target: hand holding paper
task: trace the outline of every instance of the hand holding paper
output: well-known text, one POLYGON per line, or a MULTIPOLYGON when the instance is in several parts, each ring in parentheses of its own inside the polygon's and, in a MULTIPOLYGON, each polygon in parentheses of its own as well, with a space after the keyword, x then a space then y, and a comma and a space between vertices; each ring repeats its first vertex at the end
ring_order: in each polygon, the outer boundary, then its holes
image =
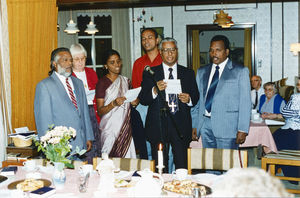
POLYGON ((139 87, 137 88, 128 90, 125 94, 124 97, 126 97, 126 100, 123 102, 131 102, 135 100, 138 96, 141 90, 141 87, 139 87))

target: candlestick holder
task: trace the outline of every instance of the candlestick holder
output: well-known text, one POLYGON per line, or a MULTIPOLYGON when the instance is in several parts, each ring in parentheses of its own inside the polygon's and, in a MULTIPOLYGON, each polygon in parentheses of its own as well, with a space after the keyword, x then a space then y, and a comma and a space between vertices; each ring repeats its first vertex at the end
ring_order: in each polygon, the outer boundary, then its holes
POLYGON ((163 166, 159 165, 161 166, 157 165, 156 168, 158 168, 158 172, 161 176, 162 175, 164 167, 166 166, 162 165, 163 166))

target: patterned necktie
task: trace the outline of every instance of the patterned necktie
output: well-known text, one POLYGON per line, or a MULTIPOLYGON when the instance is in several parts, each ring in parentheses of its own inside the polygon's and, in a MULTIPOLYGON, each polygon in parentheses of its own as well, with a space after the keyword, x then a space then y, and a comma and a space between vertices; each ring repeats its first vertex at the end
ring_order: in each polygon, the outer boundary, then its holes
POLYGON ((219 68, 220 68, 217 64, 216 69, 211 82, 207 95, 205 103, 206 110, 210 113, 211 111, 212 102, 214 95, 219 79, 219 68))
MULTIPOLYGON (((178 103, 178 99, 176 94, 168 94, 169 101, 168 104, 171 113, 174 114, 179 110, 178 103)), ((173 75, 172 74, 173 69, 171 68, 169 68, 169 79, 174 79, 173 75)))
POLYGON ((68 78, 66 78, 66 83, 70 97, 71 97, 71 100, 77 110, 78 110, 77 102, 75 96, 68 80, 68 78))
POLYGON ((256 109, 258 102, 258 92, 256 91, 255 103, 253 107, 253 109, 256 109))

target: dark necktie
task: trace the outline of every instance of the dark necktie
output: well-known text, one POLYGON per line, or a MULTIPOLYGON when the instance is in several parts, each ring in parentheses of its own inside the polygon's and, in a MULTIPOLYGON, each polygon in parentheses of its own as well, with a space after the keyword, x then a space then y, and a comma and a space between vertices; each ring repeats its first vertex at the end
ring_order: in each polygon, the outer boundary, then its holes
POLYGON ((210 113, 211 112, 211 108, 214 95, 219 79, 219 68, 220 68, 217 64, 216 69, 211 82, 207 95, 205 103, 205 107, 207 111, 208 112, 210 113))
MULTIPOLYGON (((171 113, 174 114, 178 111, 178 99, 176 94, 168 94, 169 101, 168 104, 171 113)), ((174 79, 173 75, 172 74, 173 69, 171 68, 169 68, 169 79, 174 79)))
POLYGON ((75 96, 68 80, 68 78, 66 78, 66 83, 70 97, 71 97, 71 100, 77 110, 78 110, 77 102, 75 96))
POLYGON ((256 109, 258 102, 258 92, 256 90, 255 103, 253 107, 253 109, 256 109))

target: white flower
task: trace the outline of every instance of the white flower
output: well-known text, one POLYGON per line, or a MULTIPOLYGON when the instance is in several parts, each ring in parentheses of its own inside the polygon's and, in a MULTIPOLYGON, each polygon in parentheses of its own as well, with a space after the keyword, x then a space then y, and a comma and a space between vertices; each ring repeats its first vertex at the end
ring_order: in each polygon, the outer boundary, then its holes
POLYGON ((74 128, 70 127, 69 126, 69 131, 70 131, 73 138, 76 136, 76 130, 74 128))
POLYGON ((59 137, 55 137, 51 138, 48 142, 52 144, 56 144, 60 142, 61 138, 59 137))

